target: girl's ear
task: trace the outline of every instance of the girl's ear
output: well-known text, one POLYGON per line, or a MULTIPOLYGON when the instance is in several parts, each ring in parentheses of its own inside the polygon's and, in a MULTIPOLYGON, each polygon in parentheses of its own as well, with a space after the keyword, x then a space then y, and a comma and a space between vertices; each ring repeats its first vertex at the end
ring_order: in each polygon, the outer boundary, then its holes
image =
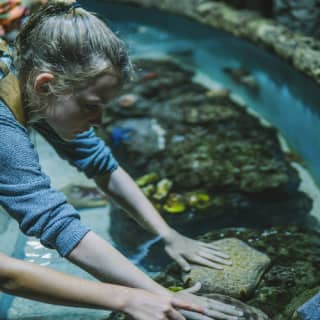
POLYGON ((37 93, 40 94, 48 93, 48 84, 54 79, 54 75, 53 75, 50 73, 43 72, 38 75, 35 80, 34 87, 37 93))

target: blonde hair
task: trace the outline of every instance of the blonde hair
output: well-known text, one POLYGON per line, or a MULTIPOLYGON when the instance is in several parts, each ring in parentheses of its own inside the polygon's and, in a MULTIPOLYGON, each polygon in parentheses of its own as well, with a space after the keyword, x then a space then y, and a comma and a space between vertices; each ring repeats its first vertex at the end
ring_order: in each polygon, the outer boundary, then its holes
POLYGON ((62 2, 54 2, 43 6, 34 14, 28 20, 20 32, 15 42, 16 53, 14 58, 22 90, 24 103, 31 119, 37 119, 37 113, 49 106, 49 96, 58 96, 64 94, 70 94, 88 80, 105 73, 113 74, 118 77, 120 82, 124 82, 132 77, 132 67, 125 44, 111 31, 102 19, 82 8, 74 8, 70 3, 62 2), (35 92, 34 83, 36 76, 42 72, 47 72, 54 75, 54 79, 48 86, 46 95, 40 95, 35 92))

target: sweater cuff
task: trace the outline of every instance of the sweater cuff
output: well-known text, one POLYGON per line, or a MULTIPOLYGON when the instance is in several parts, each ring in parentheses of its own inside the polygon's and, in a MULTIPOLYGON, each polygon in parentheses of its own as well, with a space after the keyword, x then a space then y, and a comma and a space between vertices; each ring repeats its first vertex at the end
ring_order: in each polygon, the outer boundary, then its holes
POLYGON ((68 256, 69 254, 79 243, 90 230, 87 226, 83 225, 78 219, 73 219, 59 234, 56 239, 56 249, 61 256, 64 257, 68 256))

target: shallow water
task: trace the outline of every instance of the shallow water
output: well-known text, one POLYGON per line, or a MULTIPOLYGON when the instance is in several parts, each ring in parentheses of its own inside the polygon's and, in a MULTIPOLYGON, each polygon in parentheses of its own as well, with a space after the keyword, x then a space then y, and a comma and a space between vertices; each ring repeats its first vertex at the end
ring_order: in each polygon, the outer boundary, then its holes
POLYGON ((320 168, 318 164, 320 153, 320 105, 320 90, 314 81, 296 70, 285 61, 257 46, 245 40, 236 38, 227 33, 207 27, 183 18, 162 13, 158 11, 120 5, 112 5, 104 4, 98 1, 82 1, 86 6, 108 17, 108 21, 111 25, 128 44, 132 56, 138 56, 157 57, 170 54, 184 64, 200 73, 202 81, 212 85, 212 79, 215 85, 227 87, 235 94, 241 97, 245 104, 255 111, 276 127, 285 138, 291 147, 304 161, 318 185, 320 184, 320 168), (258 93, 237 84, 227 75, 223 72, 223 67, 244 67, 252 73, 258 81, 260 89, 258 93))
MULTIPOLYGON (((132 57, 139 57, 158 58, 170 56, 187 68, 191 68, 196 73, 195 80, 210 87, 225 87, 230 89, 234 97, 266 121, 277 128, 291 150, 303 160, 303 165, 307 170, 297 164, 302 175, 306 177, 302 185, 303 190, 314 199, 318 198, 319 192, 316 184, 320 185, 320 168, 318 164, 320 153, 320 109, 318 104, 320 100, 320 94, 319 87, 314 81, 295 69, 285 61, 260 47, 246 40, 237 38, 228 33, 204 26, 187 19, 150 9, 144 9, 131 6, 104 4, 98 1, 81 1, 95 11, 107 16, 112 29, 118 32, 119 36, 127 42, 132 57), (259 84, 259 91, 251 90, 234 82, 222 69, 226 67, 236 68, 243 67, 251 72, 259 84)), ((131 258, 136 263, 142 262, 147 248, 153 244, 153 240, 140 248, 131 258)), ((319 219, 319 204, 315 203, 313 215, 319 219)), ((163 257, 153 257, 160 262, 163 257)))

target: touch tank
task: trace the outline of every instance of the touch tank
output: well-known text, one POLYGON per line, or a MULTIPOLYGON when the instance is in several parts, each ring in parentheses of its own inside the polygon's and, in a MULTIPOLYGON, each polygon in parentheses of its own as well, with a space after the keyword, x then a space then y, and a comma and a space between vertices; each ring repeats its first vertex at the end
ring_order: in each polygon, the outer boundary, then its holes
MULTIPOLYGON (((111 148, 123 167, 135 178, 138 184, 169 223, 183 233, 209 242, 227 239, 239 239, 220 244, 229 250, 235 262, 230 274, 221 286, 217 280, 222 274, 196 268, 188 275, 184 274, 162 253, 160 240, 143 231, 116 206, 98 209, 80 209, 82 217, 95 231, 110 241, 140 267, 166 286, 176 290, 191 285, 195 280, 205 281, 202 293, 245 304, 248 319, 295 319, 297 308, 319 291, 319 189, 320 173, 318 163, 320 153, 319 130, 319 75, 310 54, 320 48, 315 40, 299 39, 292 50, 293 36, 277 41, 277 36, 284 31, 258 17, 253 12, 237 12, 224 5, 208 1, 197 6, 197 2, 132 1, 80 1, 83 6, 100 13, 128 44, 136 71, 136 77, 105 109, 103 126, 98 132, 111 148), (310 47, 303 47, 313 63, 311 68, 298 54, 301 41, 310 47), (241 271, 249 275, 246 284, 233 287, 242 278, 241 271), (212 12, 220 13, 220 21, 212 12)), ((105 313, 86 310, 48 306, 2 295, 0 299, 0 315, 9 319, 39 319, 68 318, 104 319, 108 317, 105 313)), ((1 238, 12 241, 12 247, 5 250, 12 255, 86 277, 84 273, 59 260, 57 256, 34 241, 17 234, 9 219, 3 218, 1 238)), ((44 167, 50 171, 57 168, 51 164, 51 151, 36 137, 44 167)), ((90 183, 73 172, 62 180, 58 177, 53 181, 59 188, 71 180, 84 184, 90 183)), ((111 315, 110 319, 121 319, 121 315, 111 315)))

